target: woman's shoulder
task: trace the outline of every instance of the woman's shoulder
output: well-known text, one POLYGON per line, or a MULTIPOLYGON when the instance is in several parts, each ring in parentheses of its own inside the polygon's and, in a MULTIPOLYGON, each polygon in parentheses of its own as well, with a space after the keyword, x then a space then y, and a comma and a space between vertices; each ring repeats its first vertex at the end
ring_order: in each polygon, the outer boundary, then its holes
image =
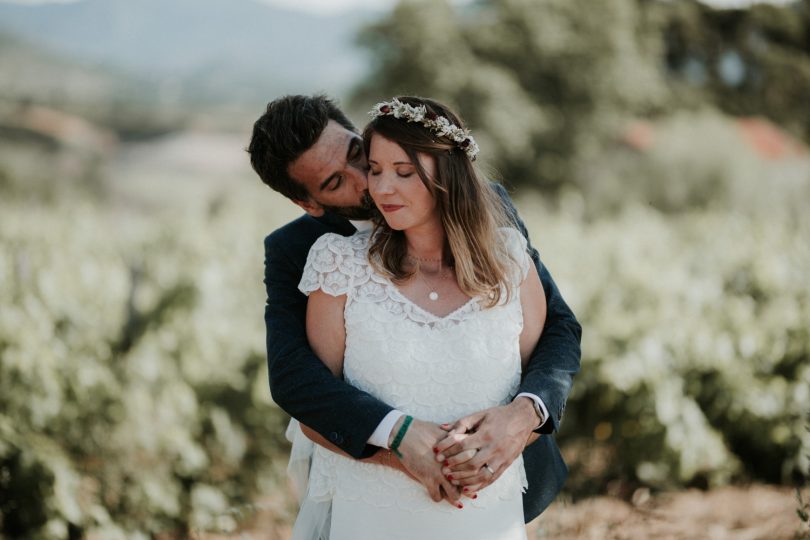
POLYGON ((530 263, 527 241, 523 234, 514 227, 500 227, 498 230, 499 245, 503 255, 509 260, 512 261, 513 267, 518 272, 512 277, 517 283, 521 283, 525 277, 530 263))
POLYGON ((503 246, 511 256, 522 251, 525 252, 527 249, 527 240, 520 231, 513 227, 498 227, 498 238, 503 246))
POLYGON ((311 248, 304 268, 299 286, 299 290, 305 294, 320 289, 333 296, 347 294, 352 286, 360 282, 368 273, 367 263, 368 233, 357 233, 351 236, 347 237, 334 233, 327 233, 318 238, 311 248))
POLYGON ((321 252, 325 250, 345 255, 358 254, 367 251, 369 242, 369 232, 365 231, 363 232, 357 232, 350 236, 346 236, 336 233, 326 233, 319 237, 314 243, 311 248, 311 252, 321 252))

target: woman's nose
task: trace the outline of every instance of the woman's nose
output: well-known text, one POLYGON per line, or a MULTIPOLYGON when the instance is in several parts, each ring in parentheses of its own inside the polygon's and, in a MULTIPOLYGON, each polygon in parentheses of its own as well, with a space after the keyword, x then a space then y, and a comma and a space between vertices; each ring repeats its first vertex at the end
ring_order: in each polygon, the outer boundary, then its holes
POLYGON ((386 195, 393 192, 393 184, 389 176, 383 173, 374 176, 373 180, 369 182, 369 191, 373 194, 386 195))

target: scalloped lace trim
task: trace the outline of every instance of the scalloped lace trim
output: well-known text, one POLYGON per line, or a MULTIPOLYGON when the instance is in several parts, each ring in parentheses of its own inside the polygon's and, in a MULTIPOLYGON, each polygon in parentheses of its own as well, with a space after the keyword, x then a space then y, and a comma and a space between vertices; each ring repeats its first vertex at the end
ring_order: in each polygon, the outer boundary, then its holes
MULTIPOLYGON (((360 501, 372 507, 383 508, 395 507, 403 511, 412 512, 439 511, 449 513, 455 511, 452 506, 445 504, 437 504, 429 497, 425 488, 400 472, 380 465, 358 462, 319 447, 317 446, 311 472, 308 496, 316 501, 329 501, 337 495, 344 499, 352 501, 360 501)), ((521 456, 506 470, 498 480, 478 493, 478 499, 465 501, 465 505, 481 508, 488 508, 496 500, 512 500, 520 496, 529 487, 521 456)))

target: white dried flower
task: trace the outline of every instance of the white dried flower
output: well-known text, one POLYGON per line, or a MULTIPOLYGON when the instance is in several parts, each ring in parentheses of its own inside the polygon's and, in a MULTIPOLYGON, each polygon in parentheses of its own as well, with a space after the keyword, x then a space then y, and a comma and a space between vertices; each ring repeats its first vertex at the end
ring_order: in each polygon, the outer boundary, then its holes
POLYGON ((461 128, 452 123, 445 116, 437 116, 433 119, 427 117, 427 108, 423 105, 415 107, 394 98, 390 101, 377 103, 369 113, 372 119, 382 116, 391 116, 411 122, 419 123, 441 137, 447 137, 454 141, 466 154, 470 160, 474 160, 480 149, 469 131, 461 128))

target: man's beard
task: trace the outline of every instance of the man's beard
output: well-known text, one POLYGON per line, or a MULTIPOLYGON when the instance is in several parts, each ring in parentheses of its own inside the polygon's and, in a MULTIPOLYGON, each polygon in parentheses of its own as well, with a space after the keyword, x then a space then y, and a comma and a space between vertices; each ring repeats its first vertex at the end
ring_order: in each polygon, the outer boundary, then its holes
POLYGON ((357 206, 343 207, 325 205, 321 205, 324 210, 332 214, 337 215, 349 220, 359 221, 368 220, 380 216, 379 211, 373 202, 368 192, 365 192, 362 197, 361 204, 357 206))

